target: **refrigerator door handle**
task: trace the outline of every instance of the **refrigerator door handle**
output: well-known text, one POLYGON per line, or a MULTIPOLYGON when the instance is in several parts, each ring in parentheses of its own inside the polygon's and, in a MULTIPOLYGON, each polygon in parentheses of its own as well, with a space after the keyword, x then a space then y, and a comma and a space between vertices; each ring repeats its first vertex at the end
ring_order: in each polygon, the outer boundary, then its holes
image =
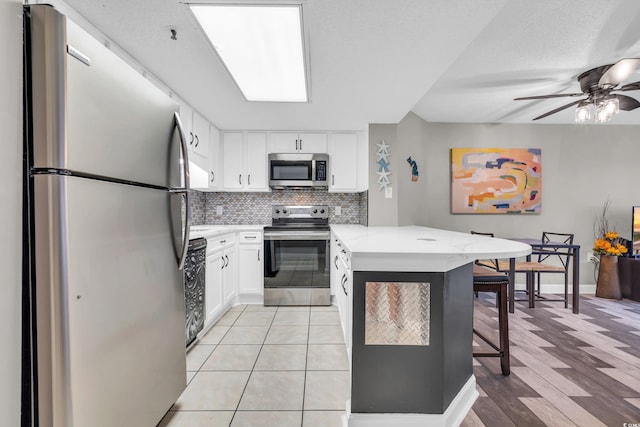
POLYGON ((178 113, 175 111, 174 116, 175 124, 178 129, 178 131, 184 163, 183 166, 184 189, 179 191, 184 194, 185 200, 184 219, 183 223, 184 227, 182 243, 182 247, 178 261, 178 266, 180 270, 182 270, 186 259, 189 241, 190 218, 189 187, 190 189, 189 171, 188 149, 183 127, 178 113))

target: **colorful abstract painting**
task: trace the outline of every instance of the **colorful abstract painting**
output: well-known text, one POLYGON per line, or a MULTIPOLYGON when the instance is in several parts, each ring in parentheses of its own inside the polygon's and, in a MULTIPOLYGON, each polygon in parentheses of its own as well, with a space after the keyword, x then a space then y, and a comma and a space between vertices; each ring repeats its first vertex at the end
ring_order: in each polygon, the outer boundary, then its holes
POLYGON ((451 152, 451 213, 477 213, 492 214, 515 213, 541 213, 541 149, 535 148, 453 148, 451 152))

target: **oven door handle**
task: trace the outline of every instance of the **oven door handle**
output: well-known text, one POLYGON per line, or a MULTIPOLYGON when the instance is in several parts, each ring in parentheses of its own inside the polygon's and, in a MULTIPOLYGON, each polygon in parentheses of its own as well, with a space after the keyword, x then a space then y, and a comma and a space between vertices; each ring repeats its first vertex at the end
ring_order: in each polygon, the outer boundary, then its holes
POLYGON ((330 233, 326 232, 300 231, 295 232, 265 232, 264 239, 269 241, 276 240, 329 240, 330 236, 330 233))

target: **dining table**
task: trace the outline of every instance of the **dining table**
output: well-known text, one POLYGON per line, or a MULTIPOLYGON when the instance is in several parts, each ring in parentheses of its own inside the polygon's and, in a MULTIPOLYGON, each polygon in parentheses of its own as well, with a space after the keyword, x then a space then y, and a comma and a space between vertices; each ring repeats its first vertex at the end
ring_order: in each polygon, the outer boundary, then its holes
MULTIPOLYGON (((506 238, 506 239, 530 245, 532 249, 532 253, 526 256, 526 261, 530 263, 532 255, 553 255, 555 251, 561 251, 567 253, 569 257, 569 261, 572 267, 572 310, 574 314, 579 314, 579 276, 580 244, 552 241, 544 241, 540 238, 506 238)), ((509 259, 509 269, 508 273, 509 277, 509 312, 513 314, 515 306, 515 299, 514 295, 515 289, 515 258, 509 259)), ((534 305, 533 272, 527 272, 527 284, 529 307, 533 309, 534 305)))

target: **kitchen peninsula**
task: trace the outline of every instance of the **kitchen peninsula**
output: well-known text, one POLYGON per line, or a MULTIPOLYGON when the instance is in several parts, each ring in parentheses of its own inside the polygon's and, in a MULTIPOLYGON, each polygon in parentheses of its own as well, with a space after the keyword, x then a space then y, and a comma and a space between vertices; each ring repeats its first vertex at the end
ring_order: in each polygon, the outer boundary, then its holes
POLYGON ((367 227, 356 225, 332 225, 332 284, 340 314, 348 352, 351 360, 351 400, 347 407, 347 426, 416 426, 420 425, 441 426, 459 425, 477 398, 472 367, 473 294, 472 287, 472 264, 475 259, 520 257, 531 253, 531 246, 506 240, 417 226, 393 227, 367 227))

